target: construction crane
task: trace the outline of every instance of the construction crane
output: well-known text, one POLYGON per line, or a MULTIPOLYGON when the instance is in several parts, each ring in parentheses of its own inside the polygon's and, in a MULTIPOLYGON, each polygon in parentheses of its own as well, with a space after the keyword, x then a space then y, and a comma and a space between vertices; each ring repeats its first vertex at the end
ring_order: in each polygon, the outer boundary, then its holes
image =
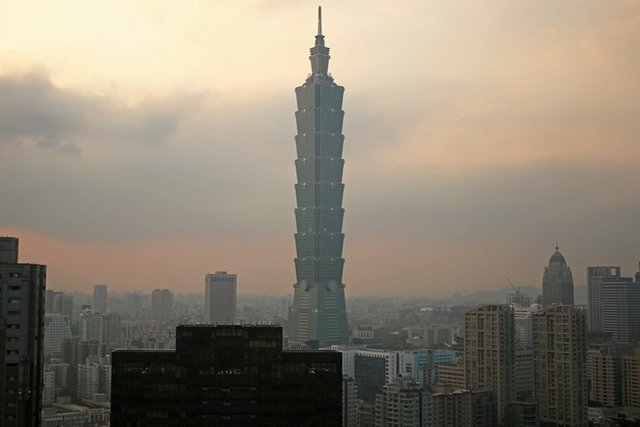
POLYGON ((525 305, 523 304, 524 302, 522 296, 520 287, 516 287, 511 280, 507 277, 505 277, 507 281, 511 287, 515 292, 515 294, 508 295, 507 298, 507 303, 511 304, 516 303, 514 304, 525 305))

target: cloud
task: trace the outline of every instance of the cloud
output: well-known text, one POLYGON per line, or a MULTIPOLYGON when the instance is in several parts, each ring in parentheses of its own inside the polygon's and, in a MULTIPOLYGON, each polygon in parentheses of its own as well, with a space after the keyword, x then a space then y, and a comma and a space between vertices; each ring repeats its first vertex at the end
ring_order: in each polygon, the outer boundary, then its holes
POLYGON ((271 97, 260 102, 223 98, 211 93, 175 94, 144 99, 133 105, 119 99, 71 90, 58 86, 42 73, 0 76, 0 149, 3 153, 0 163, 0 180, 7 183, 0 188, 0 193, 6 201, 0 216, 0 224, 27 228, 51 235, 84 239, 131 239, 187 234, 267 232, 270 228, 285 228, 293 219, 273 215, 275 200, 292 209, 293 160, 295 153, 291 108, 284 99, 271 97), (62 158, 52 154, 74 154, 73 158, 62 158), (31 209, 36 203, 41 209, 31 209))
POLYGON ((77 152, 80 146, 86 143, 95 144, 99 142, 137 144, 160 144, 166 142, 176 131, 183 119, 193 107, 198 105, 199 97, 188 94, 171 96, 160 99, 149 99, 138 105, 129 106, 121 100, 74 90, 56 86, 44 71, 33 71, 23 74, 0 75, 0 145, 5 146, 21 146, 25 148, 51 148, 55 145, 62 152, 77 152))

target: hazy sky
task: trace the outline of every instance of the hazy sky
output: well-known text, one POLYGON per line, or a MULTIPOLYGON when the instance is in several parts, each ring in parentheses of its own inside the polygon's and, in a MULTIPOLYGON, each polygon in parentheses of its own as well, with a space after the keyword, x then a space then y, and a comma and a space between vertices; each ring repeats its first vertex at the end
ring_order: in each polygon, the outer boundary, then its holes
MULTIPOLYGON (((370 1, 323 1, 325 35, 332 54, 330 69, 337 82, 345 86, 345 280, 348 296, 369 294, 437 296, 506 286, 505 276, 520 284, 538 284, 557 240, 579 283, 584 283, 587 264, 620 264, 628 276, 636 272, 640 249, 640 0, 370 1)), ((22 261, 48 264, 48 287, 74 290, 102 282, 117 290, 169 287, 177 291, 201 291, 206 272, 225 270, 238 273, 241 293, 291 293, 294 280, 294 87, 302 83, 310 70, 308 56, 315 32, 317 2, 287 0, 199 1, 62 0, 55 2, 0 0, 0 234, 20 236, 22 261)))

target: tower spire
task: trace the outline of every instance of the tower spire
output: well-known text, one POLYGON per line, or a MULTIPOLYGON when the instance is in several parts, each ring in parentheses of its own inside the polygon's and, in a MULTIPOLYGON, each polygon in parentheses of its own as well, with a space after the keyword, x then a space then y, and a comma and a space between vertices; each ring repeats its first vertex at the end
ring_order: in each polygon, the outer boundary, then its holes
POLYGON ((318 24, 317 33, 315 37, 315 45, 310 50, 310 57, 312 68, 312 75, 328 75, 329 48, 325 46, 324 37, 322 33, 322 11, 321 6, 318 6, 318 24))

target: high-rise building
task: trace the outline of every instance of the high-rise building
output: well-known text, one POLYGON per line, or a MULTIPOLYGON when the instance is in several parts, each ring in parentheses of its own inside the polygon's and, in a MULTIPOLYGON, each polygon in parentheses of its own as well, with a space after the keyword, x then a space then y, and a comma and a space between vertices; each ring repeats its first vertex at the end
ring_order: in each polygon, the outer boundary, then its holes
POLYGON ((621 268, 618 266, 593 266, 587 268, 588 303, 588 311, 589 331, 594 332, 602 332, 602 310, 601 287, 602 280, 616 279, 621 277, 621 268))
POLYGON ((296 139, 297 155, 296 165, 297 179, 295 186, 297 205, 295 212, 297 230, 295 237, 297 256, 295 260, 296 280, 289 322, 289 339, 296 342, 315 342, 321 347, 345 343, 348 339, 344 286, 342 279, 344 260, 342 253, 344 237, 342 230, 344 211, 342 204, 344 185, 342 181, 343 165, 342 153, 344 138, 342 131, 344 113, 342 107, 344 88, 336 84, 328 72, 329 48, 325 46, 321 17, 319 8, 318 32, 315 38, 315 46, 310 49, 311 73, 302 86, 296 88, 297 105, 298 109, 296 113, 297 131, 296 139))
POLYGON ((44 351, 43 353, 45 358, 52 357, 60 358, 62 354, 62 348, 61 346, 64 339, 70 339, 72 335, 70 321, 67 317, 59 314, 45 314, 44 337, 44 351))
POLYGON ((640 409, 640 347, 635 349, 634 354, 622 357, 622 406, 629 407, 640 409))
POLYGON ((464 320, 464 357, 466 388, 473 391, 493 390, 495 394, 499 420, 503 419, 506 405, 515 400, 515 328, 514 313, 512 307, 508 305, 484 305, 466 313, 464 320))
POLYGON ((466 389, 466 379, 464 361, 460 358, 456 363, 444 364, 438 367, 438 383, 449 387, 453 390, 462 390, 466 389))
POLYGON ((358 422, 359 404, 357 384, 353 378, 345 375, 343 375, 342 390, 342 427, 358 427, 358 422))
POLYGON ((610 407, 616 407, 621 405, 621 366, 620 368, 621 357, 604 349, 598 350, 592 349, 587 352, 587 378, 589 385, 589 400, 598 403, 599 406, 610 407))
POLYGON ((407 426, 424 427, 431 426, 430 393, 424 391, 422 387, 411 378, 397 377, 392 383, 384 385, 376 395, 375 406, 375 427, 400 426, 407 426))
POLYGON ((530 402, 534 401, 534 375, 533 371, 534 365, 532 348, 518 348, 515 353, 515 380, 514 384, 515 388, 515 400, 519 402, 530 402))
POLYGON ((586 361, 586 316, 583 309, 573 306, 552 306, 533 314, 534 384, 534 395, 538 405, 539 415, 543 424, 571 426, 584 426, 588 425, 587 414, 588 392, 586 361))
POLYGON ((548 265, 545 269, 543 277, 543 302, 545 306, 550 306, 554 304, 570 305, 574 305, 574 293, 572 272, 564 257, 559 251, 558 246, 556 246, 555 251, 551 257, 548 265))
POLYGON ((173 308, 174 302, 173 293, 168 289, 155 289, 151 295, 151 309, 152 319, 159 323, 168 323, 174 319, 174 313, 173 308))
POLYGON ((102 314, 107 314, 107 291, 108 287, 104 284, 94 284, 93 299, 93 307, 92 305, 93 310, 102 314))
POLYGON ((604 278, 599 282, 600 294, 600 303, 601 331, 611 335, 612 341, 618 344, 625 345, 634 345, 640 341, 640 283, 635 283, 633 278, 618 277, 616 278, 604 278))
POLYGON ((108 347, 109 351, 114 349, 121 345, 122 339, 122 320, 119 314, 115 313, 109 313, 103 317, 103 341, 108 347))
POLYGON ((340 353, 330 351, 282 351, 282 328, 274 326, 219 325, 179 325, 176 330, 176 349, 163 351, 117 350, 112 353, 112 425, 125 427, 134 426, 180 425, 185 427, 209 425, 250 426, 340 426, 342 416, 342 378, 340 353))
POLYGON ((82 340, 91 340, 96 341, 101 345, 103 342, 103 318, 100 313, 90 310, 85 310, 80 314, 79 321, 79 326, 80 336, 82 340))
POLYGON ((67 317, 71 323, 74 319, 74 302, 73 295, 60 292, 55 292, 54 295, 53 309, 53 313, 60 314, 67 317))
POLYGON ((237 274, 229 274, 225 271, 218 271, 213 274, 207 274, 205 280, 205 307, 204 311, 206 323, 221 324, 232 324, 236 323, 236 306, 237 284, 237 274))
POLYGON ((46 266, 35 264, 18 263, 18 252, 19 242, 17 238, 9 237, 0 237, 0 425, 7 427, 40 426, 43 385, 43 360, 46 266))
POLYGON ((481 391, 455 390, 453 387, 445 385, 438 385, 435 390, 431 398, 431 403, 432 411, 431 420, 433 426, 462 427, 494 426, 498 425, 495 395, 495 391, 481 391))

